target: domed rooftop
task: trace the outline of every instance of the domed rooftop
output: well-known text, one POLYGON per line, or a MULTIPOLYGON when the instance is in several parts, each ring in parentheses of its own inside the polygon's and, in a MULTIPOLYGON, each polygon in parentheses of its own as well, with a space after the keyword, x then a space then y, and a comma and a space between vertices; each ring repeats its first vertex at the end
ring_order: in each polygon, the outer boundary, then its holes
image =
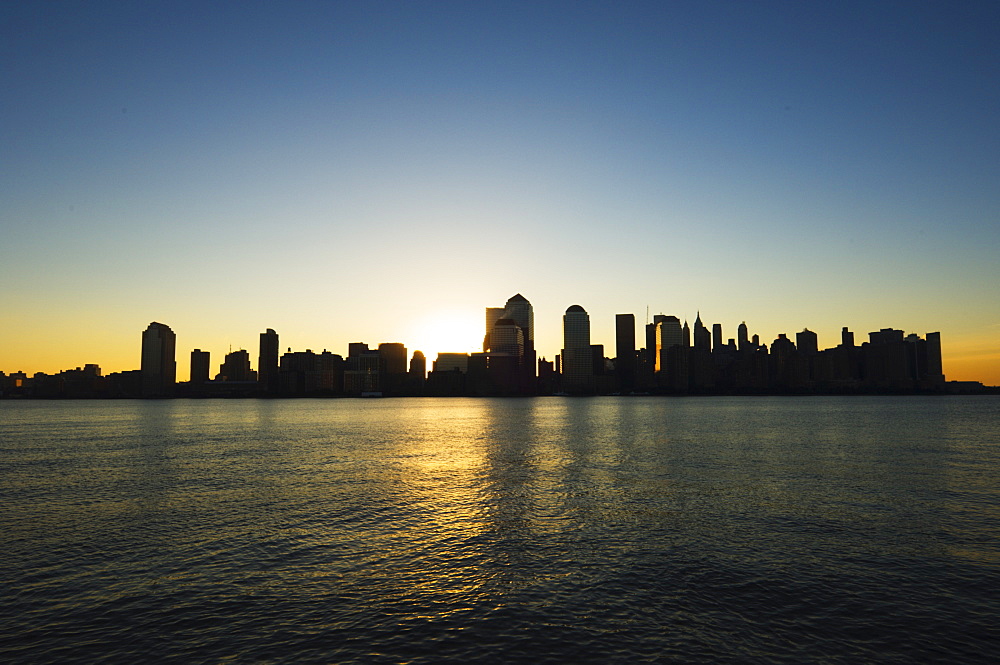
POLYGON ((587 312, 579 305, 571 305, 566 311, 566 313, 576 312, 585 313, 587 312))

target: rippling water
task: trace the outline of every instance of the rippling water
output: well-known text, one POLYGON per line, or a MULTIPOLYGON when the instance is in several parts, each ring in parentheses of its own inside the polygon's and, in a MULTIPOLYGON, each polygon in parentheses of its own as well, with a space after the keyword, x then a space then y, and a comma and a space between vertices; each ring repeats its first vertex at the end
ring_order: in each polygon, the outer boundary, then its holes
POLYGON ((994 662, 1000 641, 1000 398, 988 397, 614 398, 0 402, 0 599, 0 662, 260 662, 375 663, 502 662, 865 663, 994 662))

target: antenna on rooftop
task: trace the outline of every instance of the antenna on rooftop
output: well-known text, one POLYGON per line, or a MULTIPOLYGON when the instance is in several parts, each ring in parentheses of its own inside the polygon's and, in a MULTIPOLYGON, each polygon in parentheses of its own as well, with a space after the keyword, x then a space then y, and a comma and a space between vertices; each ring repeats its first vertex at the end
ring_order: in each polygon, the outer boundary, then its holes
POLYGON ((646 320, 645 322, 648 326, 649 322, 649 307, 647 304, 646 311, 646 320))

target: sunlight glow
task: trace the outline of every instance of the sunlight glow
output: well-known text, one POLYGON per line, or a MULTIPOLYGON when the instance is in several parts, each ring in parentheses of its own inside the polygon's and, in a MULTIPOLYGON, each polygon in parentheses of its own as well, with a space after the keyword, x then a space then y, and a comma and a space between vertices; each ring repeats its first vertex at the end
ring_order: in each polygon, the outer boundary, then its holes
POLYGON ((476 316, 476 312, 456 310, 447 310, 426 315, 412 323, 405 337, 410 353, 420 349, 428 359, 428 369, 439 352, 471 353, 481 351, 483 342, 485 322, 482 316, 476 316))

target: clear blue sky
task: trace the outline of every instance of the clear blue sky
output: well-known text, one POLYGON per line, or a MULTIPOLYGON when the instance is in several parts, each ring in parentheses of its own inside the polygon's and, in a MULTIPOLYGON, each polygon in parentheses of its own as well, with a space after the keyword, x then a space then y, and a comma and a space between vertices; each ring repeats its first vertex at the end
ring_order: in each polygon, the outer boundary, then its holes
POLYGON ((229 345, 256 350, 257 334, 270 326, 282 335, 281 347, 345 352, 349 341, 400 341, 428 352, 474 349, 481 341, 483 309, 521 291, 534 305, 540 355, 558 354, 565 307, 579 303, 591 314, 594 342, 613 346, 614 313, 664 313, 722 323, 727 338, 743 320, 766 341, 807 327, 819 333, 821 347, 836 345, 843 324, 861 337, 881 327, 942 332, 948 378, 1000 380, 1000 2, 464 2, 4 3, 0 8, 0 312, 0 371, 52 372, 94 361, 107 371, 136 368, 141 330, 153 319, 169 324, 178 335, 179 375, 186 379, 189 349, 210 349, 216 365, 229 345))

